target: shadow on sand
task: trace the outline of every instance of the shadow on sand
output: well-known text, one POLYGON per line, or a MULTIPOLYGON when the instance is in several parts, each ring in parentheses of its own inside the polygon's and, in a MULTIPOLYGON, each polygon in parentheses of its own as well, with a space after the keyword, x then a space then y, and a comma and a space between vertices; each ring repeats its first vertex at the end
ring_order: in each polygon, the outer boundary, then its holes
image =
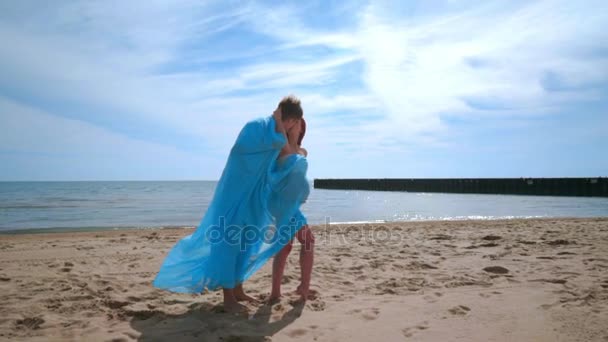
POLYGON ((191 306, 188 312, 178 315, 170 315, 160 312, 149 312, 145 315, 133 317, 130 323, 133 328, 141 333, 138 341, 230 341, 234 342, 239 341, 245 342, 270 341, 272 336, 292 323, 301 315, 304 305, 296 304, 289 310, 285 312, 285 306, 292 306, 284 303, 272 305, 264 304, 257 309, 254 314, 230 314, 223 312, 222 307, 197 303, 191 306))

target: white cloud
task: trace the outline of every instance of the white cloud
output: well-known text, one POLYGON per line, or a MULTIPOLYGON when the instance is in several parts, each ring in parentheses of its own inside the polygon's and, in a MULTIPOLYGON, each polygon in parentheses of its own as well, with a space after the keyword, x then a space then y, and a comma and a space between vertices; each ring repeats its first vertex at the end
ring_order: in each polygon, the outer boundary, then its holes
MULTIPOLYGON (((544 111, 546 106, 559 105, 573 95, 549 93, 541 87, 540 81, 544 73, 549 70, 566 75, 576 74, 580 83, 608 79, 608 60, 598 61, 586 60, 578 56, 568 55, 574 43, 583 48, 590 48, 608 37, 599 29, 601 21, 608 19, 608 13, 588 4, 584 6, 563 1, 545 1, 526 4, 517 10, 509 12, 496 11, 492 6, 434 18, 427 22, 413 24, 393 22, 382 15, 383 11, 371 6, 367 10, 361 27, 363 55, 367 64, 366 81, 371 91, 384 101, 387 109, 401 130, 411 126, 414 131, 439 128, 441 115, 471 112, 477 108, 469 108, 464 98, 482 98, 488 101, 523 109, 531 114, 535 111, 544 111), (475 67, 465 63, 468 57, 489 63, 484 67, 475 67)), ((598 3, 601 7, 606 7, 605 3, 598 3)))
MULTIPOLYGON (((265 6, 259 3, 182 1, 170 2, 59 2, 33 12, 39 1, 0 6, 6 14, 0 18, 0 69, 4 77, 0 87, 28 95, 21 98, 41 98, 70 106, 75 103, 91 108, 91 113, 70 113, 85 122, 93 115, 103 115, 118 126, 124 121, 143 121, 161 126, 176 135, 184 134, 204 141, 211 156, 226 151, 242 124, 252 117, 269 114, 283 94, 295 93, 302 98, 311 129, 307 141, 321 161, 355 151, 370 158, 411 151, 420 146, 444 146, 453 132, 444 118, 547 115, 569 103, 597 99, 602 95, 596 86, 608 80, 607 35, 601 28, 608 18, 608 3, 597 1, 581 4, 566 1, 502 2, 468 5, 464 2, 450 2, 437 11, 428 3, 418 3, 426 12, 418 16, 375 1, 367 6, 346 6, 336 10, 356 24, 327 27, 308 25, 306 5, 265 6), (221 40, 223 34, 237 28, 257 39, 268 37, 269 41, 221 40), (343 76, 354 63, 364 68, 362 73, 343 76), (604 54, 593 55, 592 50, 604 47, 604 54)), ((167 141, 167 146, 180 152, 180 141, 167 141)), ((69 115, 60 108, 53 111, 54 116, 69 115)), ((0 103, 0 111, 6 114, 5 103, 0 103)), ((216 162, 214 170, 221 168, 223 162, 216 162)), ((105 138, 119 141, 119 135, 105 138)), ((134 141, 122 141, 140 147, 134 141)))
POLYGON ((40 110, 22 105, 0 97, 0 126, 2 130, 0 137, 0 178, 6 179, 27 180, 63 179, 67 180, 90 179, 122 179, 126 176, 135 179, 165 179, 178 177, 182 179, 217 179, 221 171, 218 167, 211 168, 207 165, 217 165, 223 162, 223 158, 215 159, 204 154, 187 153, 166 145, 134 139, 82 121, 57 117, 40 110), (20 175, 12 174, 18 165, 14 163, 29 165, 20 175))
MULTIPOLYGON (((608 36, 599 27, 608 20, 607 3, 598 1, 582 4, 565 1, 539 1, 521 3, 495 2, 472 6, 455 2, 457 11, 444 10, 434 13, 431 5, 424 8, 430 12, 414 17, 395 9, 394 4, 383 6, 381 2, 373 2, 357 15, 360 19, 359 26, 353 30, 331 32, 305 27, 298 18, 298 8, 283 8, 268 20, 263 15, 250 18, 258 30, 284 42, 285 47, 323 46, 338 51, 346 50, 359 57, 365 67, 363 78, 366 87, 358 93, 365 93, 366 103, 375 103, 374 111, 384 113, 386 118, 357 129, 360 135, 371 137, 361 142, 361 146, 369 146, 379 141, 405 139, 410 143, 438 143, 449 131, 442 119, 449 116, 482 117, 491 115, 524 116, 548 114, 560 109, 564 104, 597 99, 602 95, 598 89, 583 87, 604 82, 608 79, 608 58, 591 58, 584 54, 599 46, 608 47, 608 36), (552 92, 543 83, 551 73, 559 76, 553 78, 568 85, 569 91, 552 92), (289 27, 284 30, 275 27, 289 27)), ((321 94, 306 94, 309 99, 325 101, 322 105, 308 102, 312 108, 339 108, 342 102, 339 96, 328 97, 321 94)), ((352 98, 356 94, 343 94, 352 98)))

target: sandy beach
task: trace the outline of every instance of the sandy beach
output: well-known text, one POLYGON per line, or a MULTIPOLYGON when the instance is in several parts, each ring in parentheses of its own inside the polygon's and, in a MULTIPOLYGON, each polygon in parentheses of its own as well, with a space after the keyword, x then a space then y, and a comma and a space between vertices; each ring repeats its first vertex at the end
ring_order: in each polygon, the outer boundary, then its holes
MULTIPOLYGON (((312 285, 315 292, 305 305, 298 305, 288 293, 279 304, 248 304, 249 315, 233 315, 222 312, 220 291, 196 295, 173 294, 155 289, 150 285, 166 253, 180 237, 191 233, 192 229, 153 229, 41 234, 0 235, 0 340, 65 341, 392 341, 608 341, 608 219, 541 219, 494 221, 454 221, 315 226, 317 243, 312 285)), ((270 263, 244 285, 249 294, 263 301, 270 291, 270 263)), ((299 277, 297 242, 288 263, 284 285, 285 292, 295 290, 299 277)))

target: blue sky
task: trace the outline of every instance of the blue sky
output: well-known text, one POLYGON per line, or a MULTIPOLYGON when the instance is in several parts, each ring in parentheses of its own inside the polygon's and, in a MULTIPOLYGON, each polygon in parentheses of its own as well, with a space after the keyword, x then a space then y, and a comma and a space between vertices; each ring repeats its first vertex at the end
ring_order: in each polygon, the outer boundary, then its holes
POLYGON ((271 114, 282 96, 291 93, 301 97, 309 128, 304 144, 310 152, 309 177, 524 177, 608 176, 608 1, 463 1, 459 0, 262 2, 252 1, 36 1, 1 1, 0 7, 0 180, 153 180, 218 179, 238 130, 250 119, 271 114))

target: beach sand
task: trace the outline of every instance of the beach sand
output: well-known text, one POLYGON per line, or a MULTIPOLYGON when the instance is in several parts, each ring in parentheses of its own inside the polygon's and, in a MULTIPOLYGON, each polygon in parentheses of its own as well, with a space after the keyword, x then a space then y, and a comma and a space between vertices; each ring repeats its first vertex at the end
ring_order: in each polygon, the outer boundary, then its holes
MULTIPOLYGON (((275 305, 249 304, 249 315, 233 315, 222 312, 220 291, 196 295, 174 294, 155 289, 150 285, 166 253, 180 237, 191 233, 192 229, 154 229, 42 234, 0 235, 0 340, 60 341, 65 340, 90 341, 501 341, 608 341, 608 218, 595 219, 544 219, 489 221, 456 221, 316 226, 317 245, 312 287, 316 292, 304 306, 295 304, 289 294, 275 305)), ((244 285, 249 294, 263 300, 270 291, 270 267, 269 263, 244 285)), ((294 290, 299 280, 298 253, 299 245, 296 241, 288 263, 284 285, 285 292, 294 290)))

